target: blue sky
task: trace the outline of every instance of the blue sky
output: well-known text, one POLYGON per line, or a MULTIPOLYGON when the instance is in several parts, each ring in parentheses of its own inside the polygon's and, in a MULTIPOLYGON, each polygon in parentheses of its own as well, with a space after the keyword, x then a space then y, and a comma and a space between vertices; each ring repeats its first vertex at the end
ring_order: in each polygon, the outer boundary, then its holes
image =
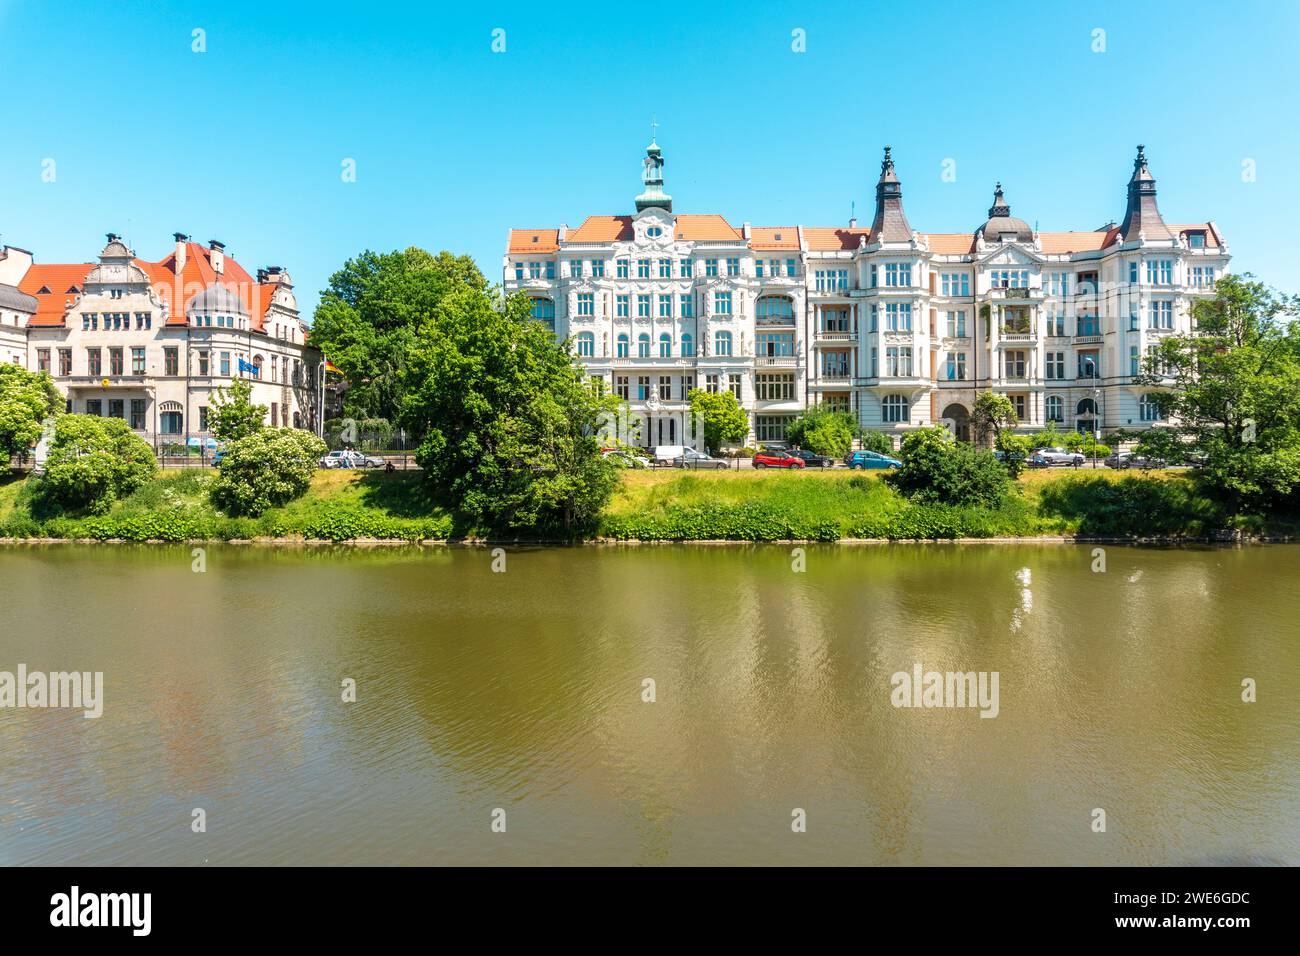
POLYGON ((38 261, 84 261, 96 255, 108 230, 123 233, 143 258, 162 258, 178 229, 201 241, 217 237, 248 269, 275 263, 291 270, 307 317, 331 272, 358 251, 414 245, 470 253, 496 282, 508 228, 579 224, 586 215, 628 213, 639 187, 640 161, 655 116, 677 212, 721 212, 734 223, 841 225, 852 204, 868 220, 882 144, 893 144, 911 224, 922 231, 965 231, 980 224, 1000 178, 1014 213, 1046 231, 1093 228, 1121 216, 1135 143, 1145 143, 1167 221, 1215 220, 1228 237, 1236 271, 1252 271, 1281 288, 1300 292, 1296 218, 1300 211, 1300 129, 1295 121, 1300 3, 1194 3, 795 3, 477 4, 170 2, 61 3, 0 0, 0 51, 7 87, 0 169, 0 240, 35 251, 38 261), (506 52, 492 53, 492 30, 505 29, 506 52), (806 53, 791 52, 794 29, 806 31, 806 53), (206 53, 192 52, 194 29, 206 31, 206 53), (356 182, 341 181, 346 159, 356 162, 356 182), (955 160, 956 181, 941 180, 945 159, 955 160), (41 182, 46 159, 55 160, 55 182, 41 182), (1105 30, 1105 52, 1093 52, 1095 28, 1105 30), (1242 181, 1245 160, 1254 162, 1255 182, 1242 181))

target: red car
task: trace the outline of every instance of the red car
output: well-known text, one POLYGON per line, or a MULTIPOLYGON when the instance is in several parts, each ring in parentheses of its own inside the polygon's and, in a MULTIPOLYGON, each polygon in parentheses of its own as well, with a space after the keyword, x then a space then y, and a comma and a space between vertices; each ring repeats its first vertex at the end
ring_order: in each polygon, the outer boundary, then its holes
POLYGON ((784 468, 806 468, 806 462, 801 458, 782 451, 763 451, 755 454, 753 458, 753 467, 757 469, 769 467, 784 468))

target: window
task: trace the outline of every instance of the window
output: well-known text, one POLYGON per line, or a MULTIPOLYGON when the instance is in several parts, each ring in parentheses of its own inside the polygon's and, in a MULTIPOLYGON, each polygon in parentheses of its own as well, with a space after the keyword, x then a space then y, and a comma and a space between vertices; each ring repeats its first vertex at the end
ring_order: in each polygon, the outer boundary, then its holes
POLYGON ((993 270, 990 274, 992 282, 992 288, 1029 288, 1029 270, 993 270))
POLYGON ((649 318, 651 315, 651 298, 649 294, 639 294, 637 297, 637 316, 643 318, 649 318))
POLYGON ((681 355, 684 357, 690 357, 694 356, 694 349, 693 336, 688 333, 684 333, 681 337, 681 355))
POLYGON ((1206 233, 1203 231, 1192 231, 1185 234, 1188 242, 1189 248, 1196 249, 1203 249, 1206 245, 1206 233))
POLYGON ((835 291, 848 289, 848 269, 839 270, 815 270, 815 287, 817 291, 835 291))
POLYGON ((671 336, 667 333, 662 333, 659 338, 659 357, 664 358, 672 357, 672 345, 671 336))
POLYGON ((1027 397, 1023 394, 1013 394, 1008 396, 1012 404, 1013 411, 1017 420, 1024 421, 1027 417, 1027 397))
POLYGON ((970 296, 970 276, 965 273, 944 273, 941 278, 941 293, 945 296, 970 296))
POLYGON ((536 261, 527 263, 527 266, 530 279, 537 279, 541 277, 541 263, 536 261))
POLYGON ((231 371, 230 352, 226 351, 219 352, 219 375, 228 377, 231 371))
POLYGON ((1097 315, 1089 314, 1084 313, 1078 316, 1077 321, 1077 335, 1082 336, 1095 336, 1100 334, 1099 319, 1097 315))
POLYGON ((905 396, 894 394, 885 396, 882 402, 882 411, 883 421, 887 423, 904 423, 909 421, 909 405, 905 396))
POLYGON ((1098 354, 1094 352, 1081 352, 1078 356, 1078 378, 1084 378, 1095 379, 1100 377, 1099 373, 1098 354))
POLYGON ((666 258, 662 258, 658 260, 658 274, 660 278, 670 278, 672 274, 671 264, 671 260, 666 258))
POLYGON ((785 296, 762 296, 757 301, 755 308, 757 321, 761 324, 788 325, 794 324, 793 302, 785 296))
POLYGON ((726 259, 727 273, 728 276, 735 277, 740 275, 740 259, 735 257, 726 259))
POLYGON ((705 273, 706 277, 716 277, 719 275, 718 266, 718 259, 714 258, 707 258, 704 260, 705 264, 705 273))
POLYGON ((759 332, 755 334, 756 355, 762 357, 793 356, 795 353, 794 332, 759 332))
POLYGON ((577 354, 581 357, 585 357, 589 358, 594 356, 594 337, 593 333, 584 331, 578 334, 576 338, 577 354))
POLYGON ((1151 285, 1173 285, 1173 260, 1169 259, 1147 260, 1147 283, 1151 285))
POLYGON ((580 278, 583 273, 583 262, 579 259, 575 259, 570 262, 569 267, 569 273, 572 278, 580 278))
POLYGON ((715 291, 714 296, 714 314, 728 316, 732 314, 732 292, 715 291))
POLYGON ((590 263, 590 273, 593 278, 603 278, 605 275, 605 261, 600 259, 593 259, 590 263))
POLYGON ((683 318, 694 318, 693 299, 692 294, 681 294, 679 298, 680 316, 683 318))
POLYGON ((617 278, 629 278, 629 260, 625 258, 616 259, 616 274, 617 278))
POLYGON ((147 330, 151 329, 151 313, 146 312, 142 313, 135 313, 136 327, 137 330, 147 330))
POLYGON ((1050 272, 1047 276, 1047 294, 1054 297, 1062 298, 1067 297, 1070 293, 1070 285, 1071 273, 1067 272, 1050 272))
POLYGON ((178 367, 178 351, 177 347, 164 347, 164 374, 168 376, 176 376, 179 374, 178 367))
POLYGON ((142 399, 131 399, 130 410, 130 427, 134 430, 144 430, 146 426, 146 400, 142 399))
POLYGON ((659 226, 655 225, 647 228, 646 233, 647 237, 652 238, 658 238, 663 235, 663 229, 659 226))
POLYGON ((98 417, 102 416, 102 400, 98 399, 88 399, 86 402, 86 414, 98 417))
POLYGON ((679 273, 681 278, 693 278, 693 261, 688 258, 684 258, 679 261, 679 273))
POLYGON ((630 317, 630 296, 626 294, 620 294, 616 296, 616 317, 622 318, 626 318, 630 317))
POLYGON ((709 393, 716 394, 719 389, 719 374, 705 374, 705 391, 709 393))
POLYGON ((720 331, 715 334, 715 355, 720 356, 732 356, 732 334, 728 331, 720 331))
POLYGON ((885 268, 886 272, 885 287, 910 287, 912 268, 910 263, 888 263, 885 268))
POLYGON ((638 358, 646 358, 650 357, 650 337, 648 333, 641 333, 638 337, 638 358))
POLYGON ((672 318, 672 303, 673 299, 670 294, 658 295, 658 316, 661 318, 672 318))
POLYGON ((209 353, 205 350, 198 352, 198 374, 201 376, 206 376, 210 374, 209 367, 209 353))
POLYGON ((48 373, 50 370, 50 349, 46 348, 39 348, 37 352, 38 371, 48 373))
POLYGON ((1130 376, 1136 376, 1140 374, 1141 370, 1141 362, 1140 349, 1138 345, 1131 345, 1129 351, 1129 372, 1130 376))
POLYGON ((1027 352, 1023 350, 1009 350, 1004 353, 1004 373, 1006 378, 1015 379, 1025 379, 1027 375, 1027 352))
POLYGON ((577 313, 579 317, 590 317, 594 316, 594 293, 578 293, 577 298, 577 313))
POLYGON ((160 429, 162 434, 169 435, 180 435, 183 430, 183 415, 178 403, 168 402, 159 406, 160 412, 160 429))
POLYGON ((637 278, 649 278, 651 273, 650 266, 650 260, 647 258, 641 258, 637 260, 637 278))
POLYGON ((618 334, 616 346, 616 357, 621 358, 625 358, 629 357, 629 338, 626 333, 618 334))
POLYGON ((1152 300, 1149 304, 1148 329, 1165 331, 1173 329, 1173 302, 1169 300, 1152 300))
POLYGON ((910 303, 887 303, 886 308, 886 330, 892 332, 912 332, 912 309, 910 303))
POLYGON ((912 373, 912 348, 892 346, 886 349, 886 375, 894 377, 910 377, 912 373))
POLYGON ((100 376, 102 373, 102 350, 98 348, 87 349, 87 373, 91 376, 100 376))
POLYGON ((556 276, 556 265, 554 261, 549 261, 545 263, 546 269, 546 279, 554 279, 556 276))
POLYGON ((629 380, 628 376, 616 376, 615 381, 615 390, 618 397, 625 401, 629 400, 630 396, 629 380))
POLYGON ((869 377, 874 378, 878 377, 878 348, 872 346, 870 354, 869 377))
POLYGON ((515 277, 516 281, 522 281, 524 277, 524 265, 521 261, 514 264, 515 277))
POLYGON ((1045 417, 1048 422, 1064 423, 1063 399, 1059 396, 1047 396, 1045 404, 1045 417))
POLYGON ((847 378, 850 374, 850 353, 838 351, 823 352, 821 370, 823 376, 829 378, 847 378))
POLYGON ((1045 354, 1045 377, 1049 380, 1063 380, 1065 377, 1065 352, 1054 352, 1050 351, 1045 354))
POLYGON ((658 383, 658 397, 663 401, 671 400, 671 386, 672 380, 671 376, 660 376, 658 383))
POLYGON ((555 322, 555 311, 554 302, 548 298, 533 298, 531 301, 530 314, 532 318, 545 324, 554 331, 555 322))
POLYGON ((58 351, 59 365, 59 376, 70 376, 72 372, 72 349, 60 348, 58 351))
POLYGON ((119 376, 123 374, 124 370, 124 355, 122 347, 113 347, 109 349, 110 365, 110 375, 115 376, 119 376))
POLYGON ((125 419, 125 404, 123 399, 110 399, 108 402, 108 413, 109 417, 120 419, 125 419))
POLYGON ((1215 269, 1211 266, 1195 266, 1191 268, 1190 285, 1200 288, 1211 287, 1215 284, 1215 269))
POLYGON ((1053 303, 1048 303, 1046 309, 1046 336, 1062 337, 1066 335, 1064 310, 1059 306, 1053 303))
POLYGON ((729 389, 739 402, 742 397, 742 379, 740 374, 733 373, 728 376, 729 382, 729 389))
POLYGON ((850 314, 848 309, 834 308, 821 310, 820 314, 822 318, 821 332, 847 333, 851 331, 850 314))
POLYGON ((648 399, 650 392, 650 376, 639 376, 637 382, 637 398, 640 402, 648 399))
POLYGON ((1139 285, 1140 264, 1137 260, 1133 260, 1128 263, 1129 283, 1132 285, 1139 285))
POLYGON ((1152 395, 1144 394, 1139 401, 1139 406, 1140 420, 1146 422, 1162 421, 1162 415, 1158 404, 1152 400, 1152 395))
POLYGON ((964 338, 967 336, 966 325, 966 314, 964 310, 950 311, 946 313, 946 322, 947 336, 953 338, 964 338))
POLYGON ((758 415, 755 421, 755 429, 757 440, 761 442, 781 442, 785 440, 786 432, 786 426, 791 416, 780 416, 758 415))
POLYGON ((966 369, 967 357, 965 352, 958 352, 956 353, 951 353, 947 356, 946 369, 947 379, 951 381, 966 380, 966 369))

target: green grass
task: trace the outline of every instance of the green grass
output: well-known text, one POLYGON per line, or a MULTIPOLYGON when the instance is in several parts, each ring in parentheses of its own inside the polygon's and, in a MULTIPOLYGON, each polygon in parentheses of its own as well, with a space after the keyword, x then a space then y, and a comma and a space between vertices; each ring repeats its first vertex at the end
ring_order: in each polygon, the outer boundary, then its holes
MULTIPOLYGON (((1029 472, 1017 484, 1015 494, 998 509, 918 505, 900 496, 875 473, 739 471, 685 472, 667 471, 626 471, 600 523, 602 536, 630 540, 835 540, 845 538, 973 538, 1057 535, 1099 537, 1200 537, 1229 524, 1211 503, 1198 495, 1186 474, 1097 471, 1029 472)), ((208 496, 214 476, 212 469, 170 470, 112 507, 107 515, 88 518, 39 518, 31 513, 28 480, 14 474, 0 476, 0 537, 34 537, 151 540, 290 538, 341 540, 376 538, 403 540, 438 539, 452 536, 452 517, 429 501, 418 472, 319 471, 304 497, 255 519, 226 517, 212 508, 208 496)), ((1245 522, 1246 531, 1294 534, 1297 529, 1285 522, 1245 522)))

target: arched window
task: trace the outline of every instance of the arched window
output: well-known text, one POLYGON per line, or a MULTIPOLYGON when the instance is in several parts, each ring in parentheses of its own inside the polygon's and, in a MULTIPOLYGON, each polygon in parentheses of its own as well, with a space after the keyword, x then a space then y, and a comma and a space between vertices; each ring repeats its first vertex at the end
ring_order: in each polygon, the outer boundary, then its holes
POLYGON ((162 402, 158 407, 159 413, 159 427, 162 434, 169 435, 180 435, 183 431, 183 417, 182 406, 176 402, 162 402))
POLYGON ((693 338, 691 334, 686 333, 681 336, 681 353, 683 357, 692 357, 694 354, 693 338))
POLYGON ((1148 422, 1160 421, 1163 417, 1160 409, 1158 405, 1150 394, 1143 394, 1139 400, 1139 404, 1140 420, 1148 422))
POLYGON ((728 331, 720 331, 715 334, 715 355, 720 356, 728 356, 732 355, 732 334, 728 331))
POLYGON ((555 308, 553 300, 546 298, 533 298, 530 311, 531 317, 546 324, 550 329, 554 330, 555 324, 555 308))
POLYGON ((762 296, 756 302, 756 316, 759 323, 774 324, 794 324, 793 304, 790 298, 782 296, 762 296))
POLYGON ((1045 406, 1046 421, 1064 423, 1063 399, 1059 396, 1047 396, 1045 406))
POLYGON ((638 337, 638 357, 642 358, 646 358, 650 356, 650 337, 648 333, 641 333, 638 337))
POLYGON ((901 423, 908 422, 910 409, 909 404, 905 396, 897 394, 886 395, 882 403, 883 421, 887 423, 901 423))
POLYGON ((1085 398, 1078 402, 1076 408, 1076 416, 1092 416, 1096 415, 1096 406, 1094 400, 1090 398, 1085 398))
POLYGON ((622 333, 617 336, 616 351, 616 357, 621 358, 625 358, 629 357, 629 338, 626 333, 622 333))
POLYGON ((662 333, 659 338, 659 357, 664 358, 671 357, 671 348, 672 350, 671 336, 667 333, 662 333))
POLYGON ((581 332, 576 337, 576 344, 577 354, 581 357, 594 357, 594 334, 590 332, 581 332))

